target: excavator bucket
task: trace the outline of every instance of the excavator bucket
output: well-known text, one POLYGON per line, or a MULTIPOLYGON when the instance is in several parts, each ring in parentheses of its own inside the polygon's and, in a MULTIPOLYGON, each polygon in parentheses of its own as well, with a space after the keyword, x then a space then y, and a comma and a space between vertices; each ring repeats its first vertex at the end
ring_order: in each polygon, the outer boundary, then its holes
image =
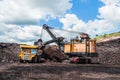
POLYGON ((62 62, 64 60, 69 58, 60 50, 58 46, 54 45, 48 45, 46 46, 45 46, 43 50, 43 54, 44 58, 58 62, 62 62))

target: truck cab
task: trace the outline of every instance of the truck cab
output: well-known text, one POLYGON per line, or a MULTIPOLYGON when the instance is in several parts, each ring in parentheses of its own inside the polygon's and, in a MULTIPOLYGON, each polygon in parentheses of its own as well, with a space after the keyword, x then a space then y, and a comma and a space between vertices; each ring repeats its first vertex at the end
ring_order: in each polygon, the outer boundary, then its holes
POLYGON ((33 57, 35 57, 35 56, 37 52, 37 46, 33 46, 24 44, 20 44, 20 48, 21 50, 19 54, 20 60, 20 62, 31 62, 33 57))

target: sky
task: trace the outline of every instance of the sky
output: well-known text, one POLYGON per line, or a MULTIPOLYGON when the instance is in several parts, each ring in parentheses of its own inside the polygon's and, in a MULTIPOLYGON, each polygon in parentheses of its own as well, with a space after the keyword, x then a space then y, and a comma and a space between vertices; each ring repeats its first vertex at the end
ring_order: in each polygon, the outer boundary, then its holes
MULTIPOLYGON (((29 44, 33 44, 38 38, 39 40, 42 30, 42 25, 45 24, 54 28, 60 29, 71 30, 69 31, 83 32, 88 33, 91 37, 95 37, 95 35, 101 35, 116 32, 120 31, 120 0, 0 0, 0 42, 19 43, 29 44)), ((62 36, 66 37, 67 38, 73 36, 71 37, 75 37, 76 36, 71 33, 64 32, 57 30, 53 30, 55 31, 62 36)), ((45 41, 49 40, 51 39, 47 32, 45 31, 43 31, 42 39, 45 41)))

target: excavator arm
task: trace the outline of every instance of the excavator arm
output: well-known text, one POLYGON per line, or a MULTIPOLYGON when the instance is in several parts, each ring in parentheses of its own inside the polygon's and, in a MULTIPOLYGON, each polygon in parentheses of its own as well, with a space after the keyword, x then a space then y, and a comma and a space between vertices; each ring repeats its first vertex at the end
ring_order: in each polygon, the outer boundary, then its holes
POLYGON ((47 31, 50 36, 51 36, 52 40, 48 41, 44 43, 45 45, 55 42, 59 47, 63 45, 64 44, 63 39, 64 41, 64 37, 56 37, 52 32, 50 29, 52 28, 50 27, 45 24, 43 26, 43 29, 47 31))

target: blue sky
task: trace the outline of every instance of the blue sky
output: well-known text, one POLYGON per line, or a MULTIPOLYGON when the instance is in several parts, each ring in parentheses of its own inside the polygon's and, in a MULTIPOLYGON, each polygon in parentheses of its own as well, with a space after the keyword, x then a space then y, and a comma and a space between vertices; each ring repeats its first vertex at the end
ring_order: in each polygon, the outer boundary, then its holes
POLYGON ((87 22, 89 20, 93 20, 97 18, 96 16, 98 13, 98 8, 102 6, 104 4, 102 3, 98 0, 73 0, 72 3, 73 3, 73 7, 72 8, 69 12, 77 15, 77 17, 78 17, 84 21, 87 22))
MULTIPOLYGON (((26 42, 27 44, 31 44, 40 37, 42 26, 44 24, 46 24, 52 27, 57 28, 63 29, 80 32, 84 32, 88 33, 91 37, 95 37, 96 34, 101 35, 120 31, 120 0, 1 0, 0 3, 0 42, 15 42, 22 43, 26 42)), ((58 32, 58 33, 65 37, 69 36, 69 35, 63 32, 56 31, 58 32)), ((47 33, 44 33, 44 40, 48 40, 49 36, 47 33)))
MULTIPOLYGON (((71 9, 69 10, 67 10, 66 15, 67 13, 74 14, 79 18, 86 22, 88 22, 90 20, 98 19, 97 16, 99 13, 98 12, 98 8, 104 5, 100 0, 73 0, 69 2, 73 4, 73 5, 71 9)), ((55 19, 51 19, 47 21, 43 19, 40 20, 40 25, 42 25, 46 23, 47 24, 51 26, 56 27, 54 26, 62 27, 62 22, 61 24, 58 18, 55 19)))

